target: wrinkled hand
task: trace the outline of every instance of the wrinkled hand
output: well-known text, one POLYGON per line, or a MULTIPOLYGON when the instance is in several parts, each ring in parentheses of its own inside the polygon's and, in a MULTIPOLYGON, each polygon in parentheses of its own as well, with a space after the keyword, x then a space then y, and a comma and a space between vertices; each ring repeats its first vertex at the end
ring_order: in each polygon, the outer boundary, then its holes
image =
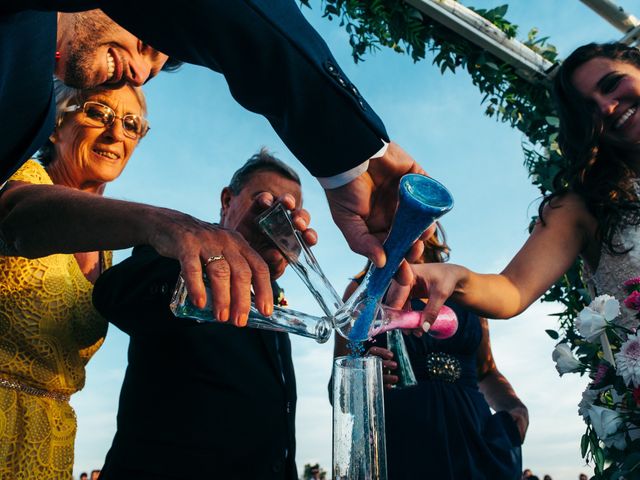
POLYGON ((524 441, 529 424, 528 410, 525 405, 521 405, 511 409, 507 411, 512 417, 519 431, 522 442, 524 441))
POLYGON ((204 308, 206 301, 206 292, 202 278, 203 267, 209 257, 223 255, 224 259, 211 262, 204 268, 210 283, 213 303, 212 309, 214 317, 223 322, 230 320, 236 326, 246 326, 251 303, 251 289, 253 285, 255 305, 259 312, 268 316, 273 313, 273 296, 271 286, 271 273, 275 279, 282 274, 287 264, 281 254, 261 232, 255 223, 255 217, 271 206, 277 200, 292 212, 292 220, 295 228, 301 232, 304 241, 311 246, 317 244, 317 233, 309 227, 310 215, 305 209, 296 209, 294 196, 288 194, 276 199, 270 193, 264 192, 256 196, 252 205, 233 230, 205 222, 173 210, 158 209, 148 242, 162 255, 179 260, 190 300, 199 308, 204 308))
POLYGON ((262 233, 255 221, 256 217, 276 203, 280 203, 291 212, 293 226, 301 233, 303 241, 310 246, 317 244, 317 232, 308 226, 311 220, 309 212, 303 209, 296 209, 296 201, 292 195, 286 194, 276 198, 270 192, 262 192, 255 197, 253 202, 236 227, 236 231, 240 233, 267 263, 272 279, 277 279, 283 274, 287 266, 287 262, 280 252, 266 235, 262 233))
POLYGON ((211 262, 205 268, 207 276, 210 282, 213 300, 213 314, 221 321, 230 320, 234 325, 242 326, 246 325, 251 302, 251 286, 253 286, 256 307, 263 315, 270 315, 273 311, 273 299, 268 266, 257 252, 253 250, 241 234, 214 224, 207 223, 185 214, 167 209, 155 209, 147 225, 151 229, 148 235, 148 243, 162 255, 179 260, 190 299, 197 307, 204 308, 206 300, 206 293, 203 281, 203 265, 210 256, 223 255, 224 259, 211 262))
POLYGON ((380 347, 374 347, 376 346, 370 348, 367 352, 368 355, 378 356, 382 359, 383 375, 383 384, 386 389, 391 389, 399 382, 399 377, 390 373, 397 368, 397 363, 393 359, 393 354, 390 350, 380 347))
MULTIPOLYGON (((368 170, 346 185, 335 189, 327 190, 326 194, 334 221, 345 237, 351 249, 355 252, 366 256, 378 267, 383 267, 387 259, 382 244, 388 234, 394 217, 398 199, 398 191, 399 181, 402 176, 409 173, 426 174, 419 164, 397 144, 391 142, 384 156, 370 160, 368 170)), ((404 284, 410 280, 410 272, 407 265, 404 261, 399 274, 404 284)), ((408 256, 416 258, 418 253, 414 247, 408 256)), ((416 242, 416 248, 422 251, 421 242, 416 242)), ((433 232, 432 228, 423 238, 433 232)))
POLYGON ((465 275, 466 269, 458 265, 437 263, 411 264, 412 280, 407 285, 397 281, 392 282, 386 296, 385 303, 394 308, 402 308, 413 298, 429 299, 423 311, 423 321, 432 325, 435 321, 441 308, 446 300, 456 291, 465 275))

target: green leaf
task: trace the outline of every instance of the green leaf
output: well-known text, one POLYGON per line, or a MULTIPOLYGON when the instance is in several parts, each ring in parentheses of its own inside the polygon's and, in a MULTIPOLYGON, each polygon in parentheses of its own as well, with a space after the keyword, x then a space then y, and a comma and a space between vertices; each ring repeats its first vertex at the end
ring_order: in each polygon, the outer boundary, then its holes
POLYGON ((600 471, 601 472, 602 472, 604 468, 605 459, 604 450, 597 446, 594 452, 594 459, 596 466, 596 472, 600 471))
POLYGON ((550 116, 546 116, 545 119, 549 125, 556 127, 559 127, 559 119, 558 117, 550 116))
POLYGON ((497 7, 493 10, 496 12, 495 15, 500 17, 504 17, 506 14, 508 10, 508 4, 504 4, 504 5, 497 7))
POLYGON ((589 444, 589 437, 587 434, 583 434, 581 438, 581 455, 584 459, 586 455, 588 450, 589 444))
POLYGON ((556 340, 559 338, 559 333, 554 330, 548 329, 544 331, 553 339, 556 340))

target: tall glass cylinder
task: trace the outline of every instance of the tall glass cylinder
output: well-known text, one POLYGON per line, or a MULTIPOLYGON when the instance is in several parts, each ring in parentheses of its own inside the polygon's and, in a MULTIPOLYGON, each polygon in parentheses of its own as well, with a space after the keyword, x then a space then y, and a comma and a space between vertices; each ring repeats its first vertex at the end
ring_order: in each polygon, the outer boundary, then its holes
POLYGON ((385 433, 384 402, 381 359, 377 356, 357 357, 339 357, 334 360, 333 381, 333 480, 387 480, 385 433))

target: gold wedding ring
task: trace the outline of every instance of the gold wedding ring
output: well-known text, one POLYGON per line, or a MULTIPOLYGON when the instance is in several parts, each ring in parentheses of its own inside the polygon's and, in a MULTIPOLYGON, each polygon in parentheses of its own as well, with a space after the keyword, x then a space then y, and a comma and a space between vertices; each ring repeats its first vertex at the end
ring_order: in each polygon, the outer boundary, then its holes
POLYGON ((210 263, 221 260, 225 260, 225 259, 224 255, 220 254, 222 255, 216 255, 208 257, 204 264, 204 267, 207 267, 210 263))

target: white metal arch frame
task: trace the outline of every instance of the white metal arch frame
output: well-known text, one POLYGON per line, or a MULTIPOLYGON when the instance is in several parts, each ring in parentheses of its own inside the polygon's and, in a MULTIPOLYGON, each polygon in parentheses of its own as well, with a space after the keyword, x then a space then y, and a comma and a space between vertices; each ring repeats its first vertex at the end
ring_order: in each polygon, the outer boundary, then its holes
MULTIPOLYGON (((518 75, 528 81, 536 83, 548 81, 553 74, 554 65, 517 40, 509 38, 499 29, 490 22, 455 0, 404 0, 425 15, 453 31, 474 44, 480 46, 499 59, 514 67, 518 75)), ((620 7, 610 0, 580 0, 586 5, 604 18, 615 27, 625 34, 620 41, 634 46, 640 39, 640 21, 634 16, 627 13, 620 7)))

